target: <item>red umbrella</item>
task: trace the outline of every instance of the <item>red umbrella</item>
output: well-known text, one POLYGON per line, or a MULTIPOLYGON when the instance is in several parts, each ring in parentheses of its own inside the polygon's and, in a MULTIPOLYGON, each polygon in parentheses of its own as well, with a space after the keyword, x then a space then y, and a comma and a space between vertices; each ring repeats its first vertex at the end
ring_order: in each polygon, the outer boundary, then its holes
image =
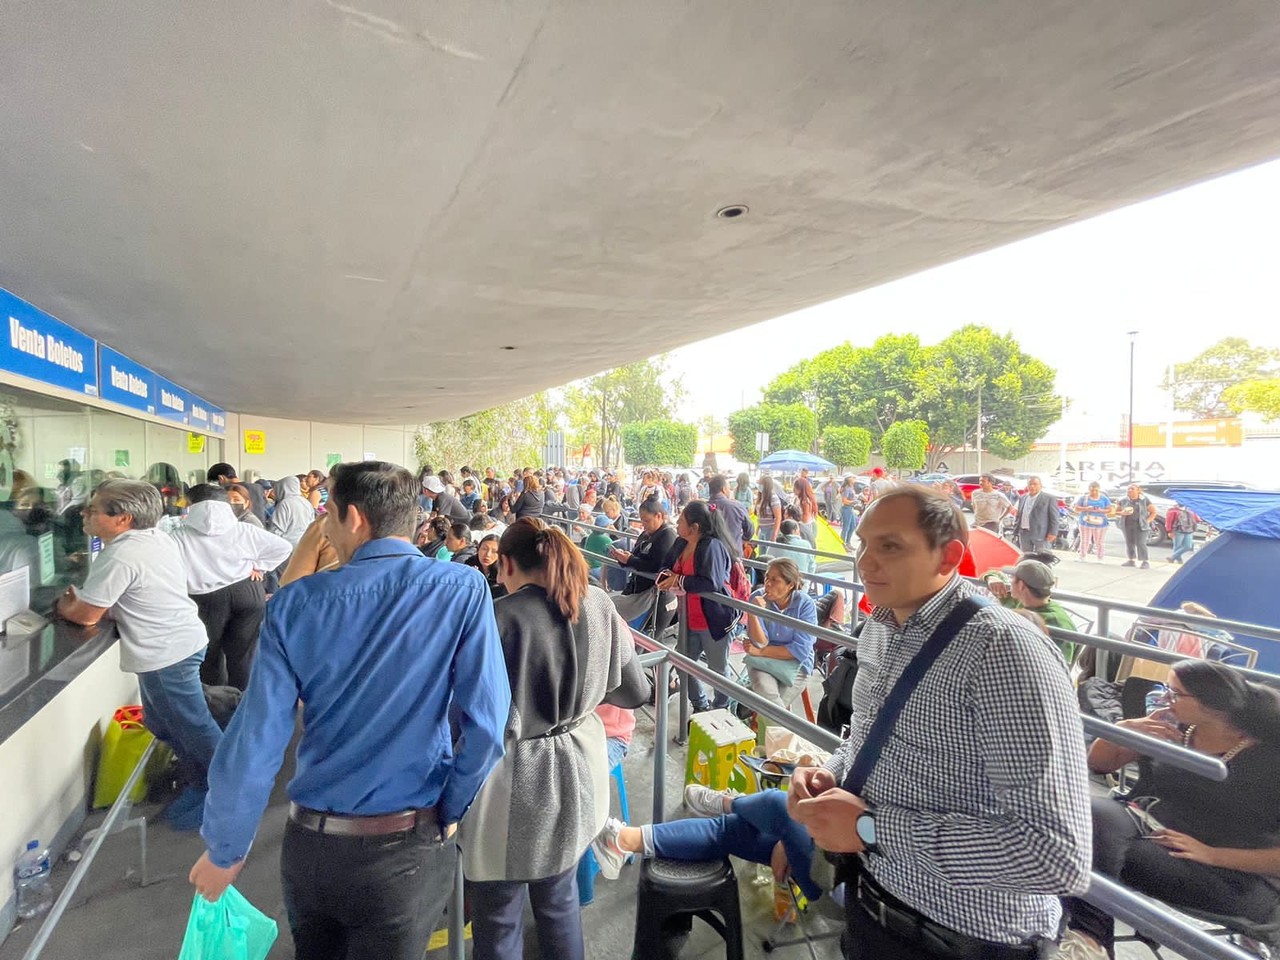
POLYGON ((999 570, 1016 564, 1021 554, 1017 547, 996 534, 981 528, 972 528, 970 532, 969 546, 959 566, 959 572, 962 576, 979 577, 991 570, 999 570))

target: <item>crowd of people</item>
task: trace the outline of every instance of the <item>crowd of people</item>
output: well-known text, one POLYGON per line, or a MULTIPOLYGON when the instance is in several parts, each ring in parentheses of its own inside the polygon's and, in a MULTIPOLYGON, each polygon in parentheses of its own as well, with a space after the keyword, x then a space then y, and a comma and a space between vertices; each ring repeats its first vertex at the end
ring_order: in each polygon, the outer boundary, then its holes
MULTIPOLYGON (((1038 957, 1059 938, 1064 902, 1071 927, 1060 954, 1073 959, 1106 955, 1110 923, 1081 899, 1091 867, 1170 901, 1264 921, 1280 910, 1280 797, 1269 769, 1280 744, 1280 696, 1218 663, 1178 663, 1167 676, 1171 703, 1129 727, 1223 759, 1232 775, 1215 785, 1153 763, 1144 765, 1141 808, 1090 793, 1088 777, 1141 759, 1100 740, 1087 752, 1068 666, 1075 652, 1052 642, 1043 626, 1061 626, 1048 565, 1030 556, 1016 566, 1003 604, 957 574, 970 531, 950 492, 877 477, 815 486, 802 471, 789 486, 708 472, 695 481, 642 469, 630 485, 613 471, 422 469, 416 476, 392 464, 364 461, 266 484, 242 483, 230 465, 217 464, 174 512, 154 482, 106 479, 86 497, 84 529, 105 544, 82 587, 68 589, 57 611, 76 624, 115 619, 124 669, 138 674, 147 725, 181 757, 186 787, 169 808, 175 826, 199 827, 207 848, 189 875, 198 893, 216 900, 244 867, 286 751, 298 737, 280 874, 297 957, 420 957, 462 869, 479 959, 522 955, 524 898, 531 902, 543 956, 584 957, 576 865, 589 847, 610 877, 629 855, 695 859, 732 854, 769 865, 812 898, 843 884, 846 957, 1038 957), (631 642, 631 625, 660 630, 683 594, 689 645, 683 651, 723 673, 735 635, 752 688, 787 709, 815 667, 815 638, 794 624, 828 622, 806 581, 817 518, 853 511, 858 573, 873 612, 861 628, 848 739, 823 768, 797 768, 788 790, 735 798, 691 785, 685 798, 694 820, 635 827, 609 818, 609 771, 625 757, 639 707, 654 695, 631 642), (244 691, 224 730, 208 708, 206 684, 244 691), (768 563, 753 590, 740 559, 754 551, 768 563), (1243 812, 1228 825, 1209 813, 1229 806, 1243 812), (715 601, 745 597, 757 616, 715 601)), ((696 709, 726 705, 729 693, 692 684, 696 709)), ((973 505, 979 526, 990 516, 987 498, 973 505)))

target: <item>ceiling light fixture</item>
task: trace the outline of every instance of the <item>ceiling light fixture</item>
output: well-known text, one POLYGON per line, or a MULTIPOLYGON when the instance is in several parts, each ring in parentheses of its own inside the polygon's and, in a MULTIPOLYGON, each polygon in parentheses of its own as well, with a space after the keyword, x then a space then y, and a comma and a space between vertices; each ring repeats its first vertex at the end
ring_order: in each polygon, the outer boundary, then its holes
POLYGON ((509 345, 500 347, 503 350, 509 351, 513 351, 517 348, 514 346, 509 345))
POLYGON ((715 217, 722 219, 734 219, 739 218, 745 215, 749 212, 749 207, 743 204, 736 204, 723 207, 716 211, 715 217))

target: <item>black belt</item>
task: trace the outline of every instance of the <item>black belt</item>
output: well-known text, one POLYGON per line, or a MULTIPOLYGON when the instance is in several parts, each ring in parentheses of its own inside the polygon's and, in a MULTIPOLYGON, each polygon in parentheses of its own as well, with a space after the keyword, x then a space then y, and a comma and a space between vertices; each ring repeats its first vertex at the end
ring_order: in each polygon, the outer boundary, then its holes
POLYGON ((543 733, 527 739, 539 739, 555 737, 570 732, 580 726, 591 714, 585 714, 568 722, 551 728, 543 733))
POLYGON ((291 802, 290 807, 290 819, 301 827, 319 833, 344 836, 375 837, 410 831, 419 828, 438 831, 438 822, 435 809, 415 809, 375 816, 351 816, 316 811, 291 802))
POLYGON ((846 893, 851 909, 860 909, 872 922, 906 944, 920 948, 923 954, 950 960, 1028 960, 1051 955, 1053 943, 1048 940, 1019 944, 1005 944, 976 938, 944 926, 913 909, 885 890, 864 869, 859 868, 846 893))

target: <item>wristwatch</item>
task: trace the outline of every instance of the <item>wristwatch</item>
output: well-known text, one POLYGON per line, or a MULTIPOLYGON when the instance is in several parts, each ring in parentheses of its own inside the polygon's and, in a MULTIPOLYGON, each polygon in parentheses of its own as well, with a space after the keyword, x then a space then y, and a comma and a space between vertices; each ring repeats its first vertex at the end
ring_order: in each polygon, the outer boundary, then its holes
POLYGON ((875 815, 869 810, 859 815, 855 822, 856 832, 863 843, 866 853, 879 853, 876 841, 875 815))

